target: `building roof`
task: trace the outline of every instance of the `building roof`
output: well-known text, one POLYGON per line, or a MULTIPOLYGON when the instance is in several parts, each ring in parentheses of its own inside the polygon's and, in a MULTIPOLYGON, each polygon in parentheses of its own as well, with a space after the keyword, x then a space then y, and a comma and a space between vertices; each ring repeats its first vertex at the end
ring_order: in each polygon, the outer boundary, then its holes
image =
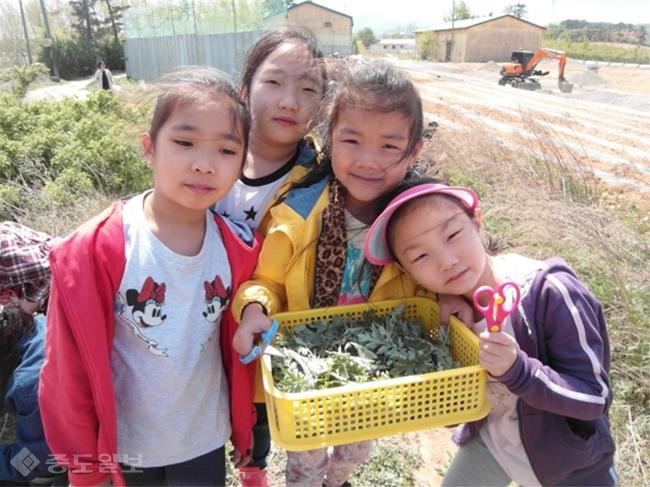
MULTIPOLYGON (((454 21, 453 28, 457 30, 469 28, 474 26, 506 17, 510 17, 529 24, 540 29, 546 29, 545 27, 535 24, 524 19, 519 18, 509 14, 504 14, 497 16, 479 17, 470 19, 458 20, 454 21)), ((430 28, 417 30, 416 32, 437 31, 452 30, 452 22, 441 23, 430 28)))
POLYGON ((310 4, 314 6, 328 11, 332 13, 346 17, 353 21, 353 17, 344 13, 335 10, 321 5, 314 2, 310 0, 307 0, 300 3, 291 5, 287 10, 287 11, 295 9, 307 4, 310 4))

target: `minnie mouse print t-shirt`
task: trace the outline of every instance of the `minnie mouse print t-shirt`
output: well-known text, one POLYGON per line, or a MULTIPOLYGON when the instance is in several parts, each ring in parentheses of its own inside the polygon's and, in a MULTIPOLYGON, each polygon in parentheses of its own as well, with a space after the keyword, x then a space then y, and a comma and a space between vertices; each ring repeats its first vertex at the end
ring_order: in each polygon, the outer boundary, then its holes
POLYGON ((142 467, 155 467, 186 461, 222 447, 230 436, 229 394, 219 346, 219 326, 222 313, 231 296, 231 272, 227 254, 217 226, 210 211, 206 211, 206 232, 201 250, 194 256, 184 256, 171 251, 151 232, 142 210, 146 193, 129 200, 123 210, 126 261, 124 273, 115 300, 115 330, 111 359, 117 407, 119 462, 142 467))

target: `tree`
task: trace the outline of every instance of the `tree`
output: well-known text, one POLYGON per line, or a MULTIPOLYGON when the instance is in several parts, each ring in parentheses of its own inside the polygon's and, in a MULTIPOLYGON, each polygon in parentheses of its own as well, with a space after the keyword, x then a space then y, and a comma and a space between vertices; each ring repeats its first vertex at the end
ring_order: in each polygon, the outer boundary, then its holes
POLYGON ((508 14, 512 15, 518 18, 524 18, 527 13, 527 7, 525 3, 515 3, 517 4, 512 4, 505 7, 504 12, 508 14))
POLYGON ((110 26, 114 38, 114 42, 119 43, 119 35, 123 28, 123 11, 127 9, 128 5, 122 5, 116 4, 115 0, 103 0, 107 11, 107 19, 103 22, 110 26))
POLYGON ((264 17, 285 13, 288 8, 293 5, 294 1, 292 0, 263 0, 262 5, 262 9, 264 17))
POLYGON ((468 6, 466 5, 464 1, 461 1, 455 4, 455 8, 444 17, 444 22, 449 22, 453 20, 462 20, 469 19, 473 18, 470 11, 468 6))
POLYGON ((22 28, 20 14, 18 8, 18 4, 14 2, 0 3, 0 69, 13 65, 26 64, 26 48, 22 28))
POLYGON ((361 41, 366 48, 368 48, 373 44, 377 43, 378 39, 375 37, 374 33, 371 28, 366 27, 357 32, 356 39, 361 41))
POLYGON ((417 52, 421 59, 428 60, 437 60, 438 52, 438 45, 437 36, 436 32, 432 31, 428 31, 426 32, 422 32, 416 39, 416 48, 417 52))
POLYGON ((73 11, 72 14, 77 20, 73 24, 73 28, 76 32, 78 38, 92 45, 94 40, 100 36, 101 24, 102 24, 97 15, 97 0, 70 0, 70 5, 73 11))

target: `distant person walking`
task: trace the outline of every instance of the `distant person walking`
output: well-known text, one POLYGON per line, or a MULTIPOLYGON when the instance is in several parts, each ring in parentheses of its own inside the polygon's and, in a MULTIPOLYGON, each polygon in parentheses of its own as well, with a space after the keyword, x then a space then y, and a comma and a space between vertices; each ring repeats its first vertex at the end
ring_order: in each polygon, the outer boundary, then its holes
POLYGON ((105 90, 113 90, 113 85, 112 74, 110 70, 106 68, 106 64, 101 61, 97 65, 97 70, 95 74, 95 78, 98 88, 105 90))

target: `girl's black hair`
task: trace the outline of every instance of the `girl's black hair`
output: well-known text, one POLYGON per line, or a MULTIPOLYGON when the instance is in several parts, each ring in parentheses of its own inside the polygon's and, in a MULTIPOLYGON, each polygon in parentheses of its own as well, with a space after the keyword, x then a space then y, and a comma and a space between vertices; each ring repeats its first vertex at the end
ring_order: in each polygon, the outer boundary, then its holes
POLYGON ((232 100, 231 115, 231 122, 239 130, 243 146, 243 159, 247 151, 250 128, 250 117, 246 106, 236 86, 226 74, 217 69, 204 66, 188 66, 181 69, 163 75, 157 83, 158 87, 158 95, 151 123, 148 131, 151 138, 155 143, 159 131, 177 107, 185 103, 193 103, 201 101, 206 97, 224 98, 232 100))
MULTIPOLYGON (((0 398, 4 398, 8 382, 13 372, 20 362, 21 358, 20 351, 18 347, 18 343, 23 336, 33 330, 34 326, 34 321, 33 316, 24 313, 17 302, 0 306, 0 398)), ((4 401, 0 401, 0 404, 4 404, 4 401)))
POLYGON ((320 138, 322 145, 320 163, 301 180, 295 183, 292 187, 307 187, 333 174, 331 163, 331 138, 342 108, 358 108, 385 113, 400 112, 409 119, 409 141, 400 161, 414 153, 423 136, 423 112, 421 99, 416 87, 410 78, 392 65, 383 61, 376 61, 359 63, 342 61, 332 73, 332 80, 329 85, 324 106, 323 122, 320 128, 320 138))
MULTIPOLYGON (((241 88, 245 90, 249 94, 253 78, 257 70, 271 53, 279 46, 285 42, 296 41, 303 43, 313 59, 323 59, 323 54, 317 40, 313 33, 304 27, 294 26, 290 26, 284 29, 271 31, 265 34, 255 43, 248 50, 242 71, 240 83, 241 88)), ((322 69, 323 81, 326 81, 326 73, 323 65, 322 69)))

